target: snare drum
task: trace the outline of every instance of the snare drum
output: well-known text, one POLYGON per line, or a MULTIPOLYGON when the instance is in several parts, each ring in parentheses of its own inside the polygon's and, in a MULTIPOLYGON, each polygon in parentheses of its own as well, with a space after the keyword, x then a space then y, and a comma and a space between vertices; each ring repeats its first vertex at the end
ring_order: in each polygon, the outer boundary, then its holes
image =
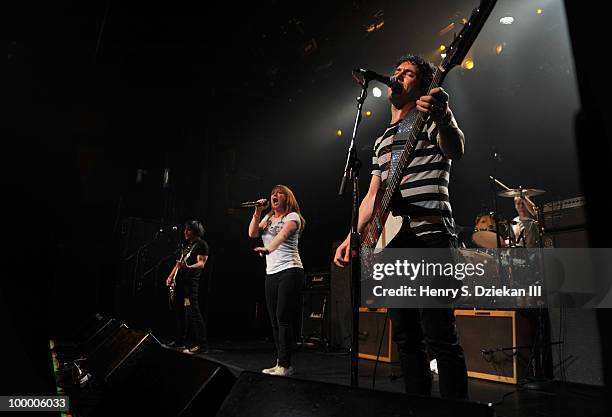
MULTIPOLYGON (((485 213, 477 216, 475 223, 475 228, 471 238, 473 242, 480 247, 485 248, 497 248, 498 246, 496 241, 498 236, 500 236, 500 247, 506 247, 506 243, 498 232, 497 233, 496 223, 492 213, 485 213)), ((497 225, 500 226, 502 222, 498 221, 497 225)))

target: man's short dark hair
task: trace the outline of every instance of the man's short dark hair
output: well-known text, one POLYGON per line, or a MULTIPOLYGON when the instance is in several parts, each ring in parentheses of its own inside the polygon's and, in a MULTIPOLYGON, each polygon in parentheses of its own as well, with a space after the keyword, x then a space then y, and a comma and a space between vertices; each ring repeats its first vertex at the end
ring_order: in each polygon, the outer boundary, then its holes
POLYGON ((394 69, 404 62, 410 62, 418 68, 418 72, 421 78, 420 79, 422 94, 426 94, 432 81, 435 70, 436 69, 434 65, 420 56, 410 54, 406 54, 400 58, 396 64, 394 69))

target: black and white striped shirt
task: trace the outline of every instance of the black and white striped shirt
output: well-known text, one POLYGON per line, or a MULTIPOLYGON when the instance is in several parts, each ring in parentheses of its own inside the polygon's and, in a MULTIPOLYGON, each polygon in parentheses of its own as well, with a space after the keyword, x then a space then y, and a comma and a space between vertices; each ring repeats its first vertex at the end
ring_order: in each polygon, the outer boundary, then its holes
MULTIPOLYGON (((430 122, 424 129, 419 138, 408 165, 405 169, 400 184, 401 199, 394 199, 391 205, 391 209, 394 215, 410 216, 410 229, 419 237, 425 239, 430 235, 436 233, 455 234, 454 226, 448 188, 450 176, 451 161, 444 156, 437 144, 437 129, 434 122, 430 122)), ((375 141, 373 152, 372 175, 380 176, 383 189, 387 187, 387 183, 395 162, 405 143, 405 139, 401 140, 395 138, 400 122, 388 126, 383 135, 375 141)), ((456 128, 457 124, 451 113, 450 125, 456 128)))

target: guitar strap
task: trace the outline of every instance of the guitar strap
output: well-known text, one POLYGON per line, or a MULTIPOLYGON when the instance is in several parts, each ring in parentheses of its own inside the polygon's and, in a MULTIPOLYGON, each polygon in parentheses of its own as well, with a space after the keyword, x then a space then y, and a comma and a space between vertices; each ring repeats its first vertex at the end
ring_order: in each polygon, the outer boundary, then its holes
POLYGON ((389 176, 387 178, 388 180, 394 175, 401 155, 404 148, 404 145, 408 139, 418 113, 418 109, 414 108, 408 114, 400 123, 396 133, 393 138, 391 160, 389 176))
MULTIPOLYGON (((192 252, 195 245, 192 245, 188 247, 190 249, 186 252, 187 253, 183 252, 181 258, 182 262, 186 262, 187 258, 191 255, 191 251, 192 252)), ((179 277, 178 276, 178 273, 177 275, 175 278, 179 277)), ((185 250, 187 250, 186 247, 185 250)))
MULTIPOLYGON (((389 181, 396 171, 398 164, 406 143, 410 135, 410 133, 418 115, 418 110, 414 107, 400 123, 396 133, 393 137, 389 173, 385 187, 388 185, 389 181)), ((401 199, 401 193, 399 185, 393 197, 395 199, 401 199)), ((409 216, 402 216, 408 219, 409 219, 409 216)))

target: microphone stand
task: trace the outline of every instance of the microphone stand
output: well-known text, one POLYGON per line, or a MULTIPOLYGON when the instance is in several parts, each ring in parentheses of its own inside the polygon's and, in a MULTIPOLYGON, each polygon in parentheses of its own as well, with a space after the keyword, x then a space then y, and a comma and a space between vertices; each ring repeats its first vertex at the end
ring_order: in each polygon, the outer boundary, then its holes
POLYGON ((350 259, 352 311, 351 363, 351 385, 356 387, 360 384, 358 378, 359 322, 360 290, 360 249, 361 243, 358 231, 359 205, 360 201, 359 190, 359 171, 361 167, 361 161, 357 158, 356 149, 356 135, 358 127, 362 119, 362 108, 367 96, 368 78, 358 81, 362 88, 360 96, 357 99, 357 111, 350 144, 347 153, 347 157, 338 195, 343 197, 348 180, 351 180, 353 185, 353 192, 350 243, 350 259))

